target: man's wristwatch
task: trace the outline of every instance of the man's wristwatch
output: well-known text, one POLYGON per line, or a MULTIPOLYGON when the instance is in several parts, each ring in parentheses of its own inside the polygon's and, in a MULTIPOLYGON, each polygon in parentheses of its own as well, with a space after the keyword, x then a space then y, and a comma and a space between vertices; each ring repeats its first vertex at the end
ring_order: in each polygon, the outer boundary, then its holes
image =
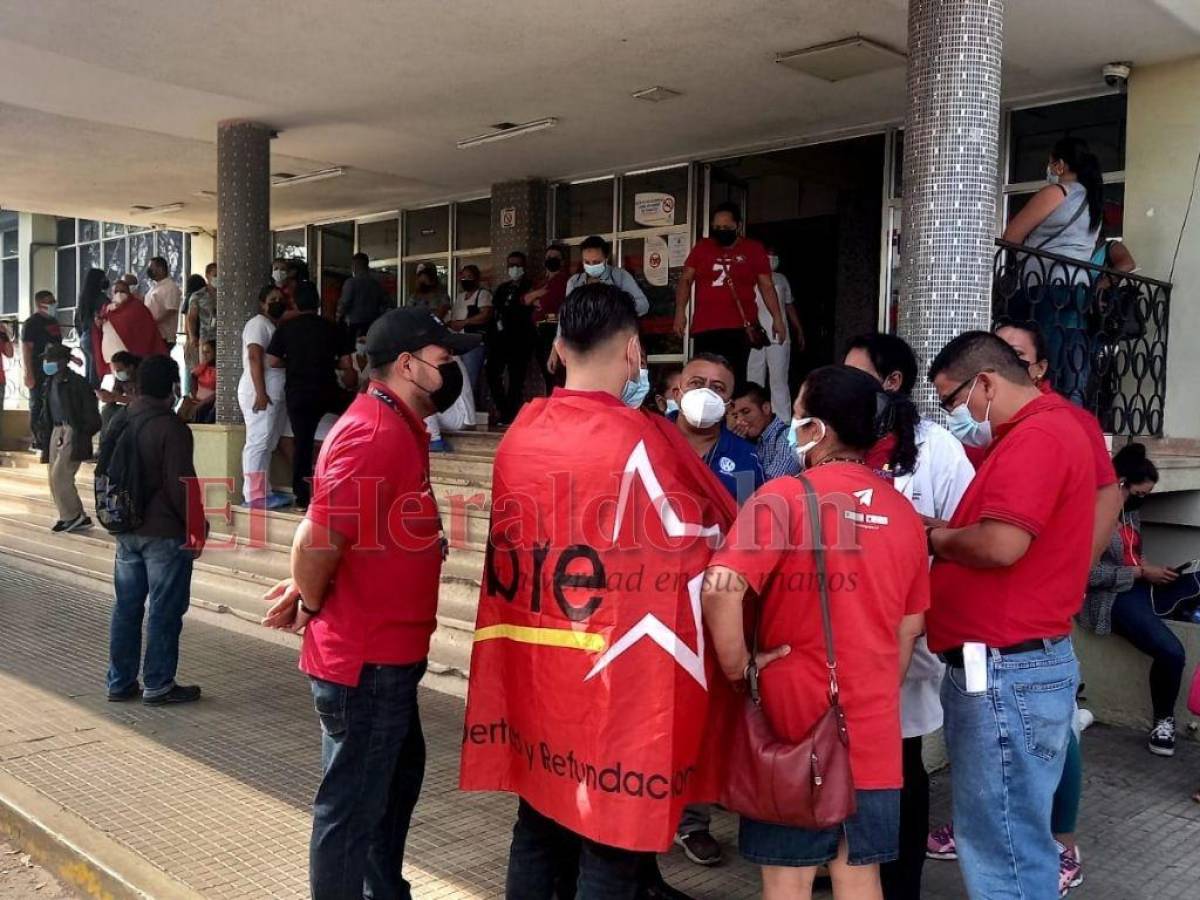
POLYGON ((315 617, 320 613, 320 610, 311 608, 306 605, 302 597, 299 600, 299 606, 300 610, 307 614, 310 618, 315 617))

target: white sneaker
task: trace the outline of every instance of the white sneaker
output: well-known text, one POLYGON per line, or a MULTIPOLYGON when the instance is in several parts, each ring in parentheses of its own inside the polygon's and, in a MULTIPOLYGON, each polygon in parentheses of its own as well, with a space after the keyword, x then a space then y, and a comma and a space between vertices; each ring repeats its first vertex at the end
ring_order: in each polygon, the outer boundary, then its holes
POLYGON ((1075 725, 1076 731, 1080 733, 1084 731, 1094 723, 1095 717, 1091 711, 1083 708, 1078 708, 1075 714, 1075 725))

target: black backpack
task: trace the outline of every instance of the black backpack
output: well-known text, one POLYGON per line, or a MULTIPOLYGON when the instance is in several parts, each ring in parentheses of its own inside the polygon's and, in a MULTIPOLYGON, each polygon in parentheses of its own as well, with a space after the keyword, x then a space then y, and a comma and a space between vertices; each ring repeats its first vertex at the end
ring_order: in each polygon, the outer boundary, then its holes
POLYGON ((137 530, 144 522, 145 501, 138 438, 142 429, 146 423, 163 415, 170 415, 170 410, 155 410, 133 417, 127 413, 114 419, 101 440, 100 451, 94 474, 95 502, 97 519, 108 532, 116 534, 126 533, 137 530))

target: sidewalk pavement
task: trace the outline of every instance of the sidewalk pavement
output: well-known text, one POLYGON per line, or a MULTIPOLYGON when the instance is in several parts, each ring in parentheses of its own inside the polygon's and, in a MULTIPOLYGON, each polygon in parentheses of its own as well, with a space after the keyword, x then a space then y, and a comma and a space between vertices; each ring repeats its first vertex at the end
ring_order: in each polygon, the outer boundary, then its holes
MULTIPOLYGON (((213 624, 216 615, 192 612, 184 627, 180 680, 204 687, 204 700, 193 706, 163 709, 105 702, 103 682, 110 598, 99 583, 75 581, 0 554, 0 776, 10 777, 68 809, 77 819, 200 896, 215 898, 305 898, 310 803, 319 775, 319 730, 306 680, 297 670, 295 645, 266 641, 213 624)), ((1187 799, 1200 782, 1200 745, 1186 740, 1174 760, 1157 759, 1146 753, 1142 734, 1096 726, 1084 735, 1085 790, 1080 832, 1087 881, 1072 895, 1081 898, 1195 898, 1200 880, 1200 807, 1187 799)), ((514 801, 503 795, 464 794, 456 790, 462 707, 459 699, 428 690, 420 697, 429 753, 425 786, 410 835, 406 871, 418 899, 501 897, 514 801)), ((727 850, 726 863, 710 870, 692 866, 676 849, 662 858, 667 881, 701 899, 758 897, 757 872, 736 858, 734 817, 716 814, 714 828, 727 850)), ((940 900, 965 896, 955 863, 928 863, 925 897, 940 900)), ((947 775, 938 775, 935 782, 935 818, 947 812, 947 775)))

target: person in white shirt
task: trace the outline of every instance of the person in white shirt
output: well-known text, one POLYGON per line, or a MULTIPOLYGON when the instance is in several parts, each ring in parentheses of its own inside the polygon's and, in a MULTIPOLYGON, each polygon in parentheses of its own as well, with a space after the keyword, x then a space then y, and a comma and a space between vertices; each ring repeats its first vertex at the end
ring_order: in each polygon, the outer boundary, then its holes
POLYGON ((179 312, 182 302, 182 295, 179 287, 170 276, 167 261, 161 257, 153 257, 148 264, 147 274, 152 284, 144 299, 144 303, 153 315, 169 351, 174 348, 177 338, 179 312))
MULTIPOLYGON (((776 410, 786 410, 791 408, 792 402, 789 385, 789 372, 792 343, 790 336, 781 342, 773 340, 768 347, 761 349, 751 349, 747 365, 747 380, 768 387, 772 408, 776 410)), ((778 271, 780 259, 774 247, 767 245, 768 258, 772 269, 772 280, 780 305, 796 335, 796 346, 798 351, 804 350, 804 337, 802 325, 795 307, 792 291, 787 277, 778 271)), ((771 336, 773 320, 760 291, 756 288, 755 293, 759 322, 767 334, 771 336)))
MULTIPOLYGON (((454 299, 447 324, 450 330, 482 334, 486 332, 494 314, 492 293, 481 284, 480 269, 472 263, 462 267, 459 274, 459 289, 454 299)), ((465 366, 472 392, 477 390, 485 359, 485 346, 481 344, 463 355, 461 359, 465 366)))
MULTIPOLYGON (((901 795, 901 825, 899 859, 881 866, 881 878, 885 897, 919 897, 929 823, 929 784, 921 753, 922 737, 939 729, 943 721, 940 688, 945 666, 929 651, 925 636, 918 637, 901 691, 904 784, 901 795)), ((949 521, 974 476, 974 467, 965 455, 962 444, 940 425, 922 417, 915 430, 917 457, 913 472, 895 477, 893 487, 904 495, 926 520, 949 521)), ((891 334, 871 333, 851 339, 843 362, 877 378, 885 392, 907 398, 917 379, 917 361, 907 342, 891 334)))
POLYGON ((456 358, 463 380, 463 385, 457 399, 446 411, 428 416, 425 420, 425 426, 430 438, 430 452, 450 452, 452 448, 442 434, 443 429, 450 431, 458 431, 475 424, 476 410, 474 396, 468 377, 468 371, 463 357, 456 358))
POLYGON ((284 395, 285 370, 265 364, 266 349, 287 306, 282 290, 273 285, 262 288, 259 297, 259 313, 248 321, 242 332, 242 374, 238 386, 238 400, 246 428, 245 441, 242 454, 243 498, 247 506, 276 508, 287 505, 288 501, 284 496, 269 492, 269 472, 271 457, 285 430, 287 417, 284 395))

